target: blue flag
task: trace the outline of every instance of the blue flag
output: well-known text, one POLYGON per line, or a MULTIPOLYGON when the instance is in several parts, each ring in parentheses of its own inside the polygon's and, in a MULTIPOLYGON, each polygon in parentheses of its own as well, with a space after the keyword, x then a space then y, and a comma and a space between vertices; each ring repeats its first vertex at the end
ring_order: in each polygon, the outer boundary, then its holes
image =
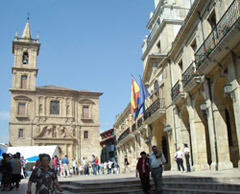
POLYGON ((145 85, 142 80, 141 78, 140 83, 140 92, 139 107, 141 115, 143 112, 144 114, 145 108, 144 104, 145 100, 146 99, 150 96, 150 95, 145 85))
POLYGON ((147 99, 150 95, 146 87, 141 78, 140 76, 140 97, 138 101, 138 108, 135 113, 134 116, 134 120, 136 120, 139 113, 140 112, 141 114, 144 113, 145 109, 144 102, 145 104, 145 99, 147 99))

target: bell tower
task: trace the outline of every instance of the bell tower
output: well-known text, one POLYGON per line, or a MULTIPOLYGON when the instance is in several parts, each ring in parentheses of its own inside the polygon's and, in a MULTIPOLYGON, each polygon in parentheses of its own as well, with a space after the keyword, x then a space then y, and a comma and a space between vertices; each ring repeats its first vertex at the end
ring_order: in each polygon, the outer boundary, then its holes
POLYGON ((9 90, 28 91, 35 91, 36 83, 36 79, 38 71, 37 66, 37 57, 39 53, 40 46, 38 34, 36 39, 33 39, 31 35, 30 27, 29 22, 29 17, 28 19, 24 29, 23 33, 21 37, 18 37, 17 31, 14 40, 12 43, 12 52, 14 55, 14 64, 12 68, 12 88, 9 90))

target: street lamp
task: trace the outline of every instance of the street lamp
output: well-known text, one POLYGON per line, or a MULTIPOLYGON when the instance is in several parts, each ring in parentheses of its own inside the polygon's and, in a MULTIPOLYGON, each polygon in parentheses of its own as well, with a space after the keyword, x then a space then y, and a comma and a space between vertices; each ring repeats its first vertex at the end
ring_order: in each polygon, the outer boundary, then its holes
POLYGON ((224 93, 228 95, 230 95, 232 92, 232 84, 230 83, 228 83, 224 85, 224 93))

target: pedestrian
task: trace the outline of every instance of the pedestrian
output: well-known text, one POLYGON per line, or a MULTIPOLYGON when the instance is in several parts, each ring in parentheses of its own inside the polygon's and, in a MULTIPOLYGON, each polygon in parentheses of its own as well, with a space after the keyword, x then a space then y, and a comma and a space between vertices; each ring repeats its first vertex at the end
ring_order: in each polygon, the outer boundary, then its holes
POLYGON ((2 174, 1 191, 4 191, 5 189, 6 186, 8 191, 12 190, 11 189, 12 175, 12 168, 10 162, 11 158, 9 154, 3 153, 2 156, 3 157, 2 162, 1 168, 0 170, 2 174))
POLYGON ((69 156, 65 155, 66 156, 62 158, 63 173, 63 176, 66 177, 66 172, 67 174, 67 176, 70 177, 69 168, 68 166, 69 162, 69 161, 67 157, 69 156))
POLYGON ((80 163, 79 166, 79 175, 83 175, 84 173, 84 169, 82 163, 80 163))
POLYGON ((24 156, 22 156, 21 159, 21 173, 25 179, 27 177, 26 170, 26 163, 24 159, 24 156))
POLYGON ((183 164, 183 153, 180 149, 180 147, 178 147, 176 152, 175 155, 175 159, 177 163, 179 173, 181 173, 181 169, 182 167, 182 171, 185 172, 185 170, 183 164))
POLYGON ((75 158, 73 158, 72 161, 73 174, 76 175, 77 175, 77 162, 75 158))
POLYGON ((108 162, 108 174, 111 174, 112 172, 112 165, 113 163, 110 159, 108 162))
POLYGON ((91 162, 92 170, 93 175, 97 175, 96 172, 96 166, 95 161, 96 159, 94 154, 92 154, 92 158, 91 162))
POLYGON ((186 162, 187 172, 191 172, 190 164, 189 160, 190 156, 190 150, 188 146, 188 144, 184 144, 185 149, 184 147, 184 153, 186 162))
POLYGON ((53 157, 52 166, 53 168, 56 172, 58 176, 60 175, 59 172, 58 167, 59 169, 59 161, 57 155, 55 155, 54 159, 53 157))
POLYGON ((96 172, 99 176, 100 173, 99 172, 100 169, 98 157, 96 157, 95 162, 96 168, 96 172))
POLYGON ((104 173, 104 163, 102 161, 99 166, 100 168, 100 174, 103 175, 104 173))
POLYGON ((150 166, 151 172, 154 182, 156 188, 156 192, 157 194, 161 194, 162 192, 162 180, 163 164, 166 163, 166 160, 163 153, 157 149, 156 145, 152 146, 152 152, 149 157, 150 161, 150 166))
POLYGON ((37 183, 36 184, 36 194, 44 194, 42 193, 51 194, 55 194, 57 193, 56 188, 62 193, 63 191, 58 181, 56 171, 49 166, 51 158, 50 157, 48 154, 42 154, 40 158, 40 166, 35 168, 32 173, 29 179, 28 185, 27 194, 31 194, 31 187, 33 182, 37 183))
POLYGON ((84 171, 84 175, 88 176, 89 174, 89 167, 88 163, 87 158, 83 157, 82 164, 83 162, 84 171))
POLYGON ((130 172, 131 174, 131 171, 129 167, 129 163, 128 160, 127 155, 125 155, 124 160, 124 169, 123 173, 126 173, 126 169, 128 169, 130 172))
POLYGON ((21 163, 20 154, 18 151, 14 156, 12 160, 12 166, 13 164, 12 171, 12 182, 13 184, 16 183, 16 188, 19 188, 19 183, 21 179, 21 163))
POLYGON ((118 163, 114 160, 113 163, 113 174, 119 174, 119 169, 118 171, 119 167, 118 163))
POLYGON ((140 153, 141 157, 138 161, 136 167, 136 177, 138 177, 138 174, 141 180, 141 183, 144 194, 149 194, 150 192, 150 181, 149 177, 150 173, 150 161, 148 157, 147 159, 146 151, 145 153, 144 151, 140 153))

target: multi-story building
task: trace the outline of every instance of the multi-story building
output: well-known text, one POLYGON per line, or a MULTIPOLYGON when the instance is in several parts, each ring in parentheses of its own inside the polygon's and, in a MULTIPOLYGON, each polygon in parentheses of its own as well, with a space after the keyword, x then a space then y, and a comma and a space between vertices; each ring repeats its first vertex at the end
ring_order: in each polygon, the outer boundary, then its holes
MULTIPOLYGON (((171 1, 155 0, 156 5, 154 14, 152 14, 147 26, 150 30, 150 35, 146 37, 142 45, 143 51, 142 59, 144 66, 144 71, 143 80, 148 89, 153 94, 146 101, 147 109, 143 116, 146 135, 145 141, 149 139, 148 151, 153 144, 158 146, 162 149, 168 161, 166 169, 176 169, 176 164, 174 160, 174 155, 177 147, 183 148, 183 144, 188 144, 191 150, 191 162, 192 168, 197 170, 204 169, 227 169, 235 167, 240 167, 240 162, 239 158, 240 152, 240 117, 239 113, 240 103, 240 67, 239 62, 240 45, 239 43, 240 39, 239 24, 240 9, 239 1, 235 0, 212 0, 206 1, 202 0, 188 1, 181 0, 171 1)), ((137 132, 132 133, 135 137, 139 134, 142 135, 142 129, 140 126, 137 132)), ((119 150, 128 151, 122 146, 123 139, 119 143, 119 150)), ((140 148, 144 149, 145 144, 139 143, 140 148)))
POLYGON ((40 46, 39 39, 33 39, 31 33, 28 20, 23 33, 20 39, 16 34, 15 39, 12 44, 12 51, 14 55, 14 64, 12 68, 12 88, 10 88, 11 96, 11 104, 9 130, 9 138, 10 146, 57 145, 61 156, 67 154, 69 159, 74 158, 80 159, 84 156, 90 158, 93 153, 99 157, 101 150, 99 138, 99 97, 103 94, 99 92, 93 92, 86 90, 77 90, 51 85, 36 87, 36 80, 38 72, 37 63, 37 57, 39 53, 40 46))
POLYGON ((113 127, 112 129, 110 129, 101 133, 100 132, 101 139, 100 144, 102 148, 101 157, 101 162, 105 162, 109 160, 113 161, 115 160, 116 162, 117 158, 116 147, 115 148, 116 142, 116 138, 113 127))

